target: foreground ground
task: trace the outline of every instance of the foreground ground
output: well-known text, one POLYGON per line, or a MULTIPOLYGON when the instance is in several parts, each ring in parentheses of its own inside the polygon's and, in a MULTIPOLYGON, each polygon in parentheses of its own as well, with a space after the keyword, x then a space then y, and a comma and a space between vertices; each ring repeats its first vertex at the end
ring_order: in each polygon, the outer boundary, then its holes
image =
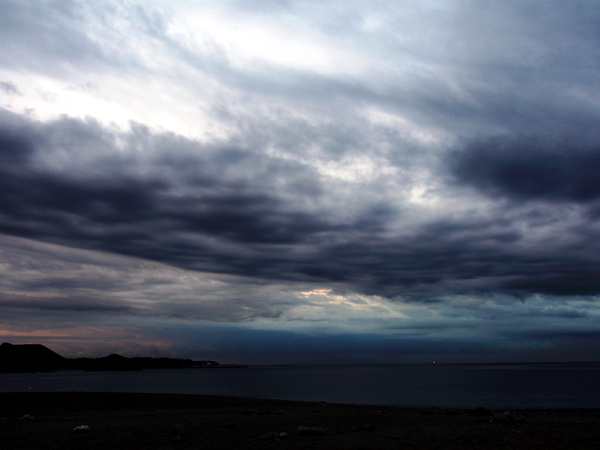
POLYGON ((208 396, 100 393, 0 393, 0 450, 24 449, 100 449, 104 450, 169 449, 380 449, 574 449, 600 448, 600 410, 535 410, 513 411, 508 415, 490 416, 505 411, 421 409, 248 399, 208 396), (77 433, 73 429, 83 425, 90 427, 77 433))

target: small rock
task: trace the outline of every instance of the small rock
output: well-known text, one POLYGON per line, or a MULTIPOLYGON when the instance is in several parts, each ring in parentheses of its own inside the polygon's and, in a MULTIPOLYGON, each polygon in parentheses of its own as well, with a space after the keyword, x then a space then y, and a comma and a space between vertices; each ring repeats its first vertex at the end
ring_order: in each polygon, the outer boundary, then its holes
POLYGON ((276 439, 279 439, 279 433, 275 432, 269 432, 271 433, 266 433, 260 436, 259 436, 258 440, 259 442, 263 442, 276 439))
POLYGON ((185 433, 185 429, 183 425, 181 424, 177 424, 173 427, 172 433, 173 439, 176 441, 182 441, 185 433))
POLYGON ((329 431, 327 429, 320 427, 306 427, 300 426, 298 429, 298 435, 301 436, 322 436, 327 435, 329 431))
POLYGON ((80 425, 82 426, 78 426, 73 429, 73 434, 81 435, 85 434, 89 434, 91 431, 89 427, 90 426, 84 425, 80 425))
POLYGON ((35 417, 28 414, 26 414, 20 418, 20 420, 24 420, 31 421, 35 420, 35 417))
POLYGON ((490 423, 496 422, 505 423, 511 423, 523 421, 525 419, 523 415, 511 413, 510 411, 505 411, 502 413, 498 413, 494 415, 490 421, 490 423))

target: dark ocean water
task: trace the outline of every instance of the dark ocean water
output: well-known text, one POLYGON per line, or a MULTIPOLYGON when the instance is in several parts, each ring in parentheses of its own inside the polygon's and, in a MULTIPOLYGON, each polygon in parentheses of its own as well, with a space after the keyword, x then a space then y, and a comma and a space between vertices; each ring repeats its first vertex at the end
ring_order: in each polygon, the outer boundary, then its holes
POLYGON ((0 392, 80 391, 203 394, 278 399, 418 407, 441 407, 472 408, 478 406, 512 409, 533 408, 600 408, 600 363, 574 364, 433 365, 365 365, 343 366, 262 366, 243 369, 192 369, 146 370, 139 372, 98 372, 60 371, 53 373, 0 374, 0 392))

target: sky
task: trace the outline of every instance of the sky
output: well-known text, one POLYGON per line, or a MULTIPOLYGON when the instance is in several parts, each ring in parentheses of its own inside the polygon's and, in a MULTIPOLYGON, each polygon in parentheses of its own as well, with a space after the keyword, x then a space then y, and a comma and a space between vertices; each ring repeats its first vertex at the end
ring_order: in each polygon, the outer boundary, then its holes
POLYGON ((326 0, 187 1, 183 0, 2 0, 0 4, 0 341, 43 344, 65 356, 167 356, 257 364, 318 363, 388 363, 600 360, 600 9, 595 1, 374 0, 366 2, 326 0))

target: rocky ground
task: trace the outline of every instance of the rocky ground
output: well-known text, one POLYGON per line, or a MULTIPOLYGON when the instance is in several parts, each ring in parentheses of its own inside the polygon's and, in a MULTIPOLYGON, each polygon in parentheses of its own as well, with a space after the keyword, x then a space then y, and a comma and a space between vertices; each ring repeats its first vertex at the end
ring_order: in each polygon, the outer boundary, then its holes
POLYGON ((295 402, 206 396, 100 393, 1 393, 0 398, 0 450, 24 449, 97 449, 108 450, 129 449, 260 449, 264 448, 299 449, 508 449, 598 449, 600 445, 600 410, 552 410, 492 411, 481 408, 473 410, 413 409, 391 407, 295 402))

